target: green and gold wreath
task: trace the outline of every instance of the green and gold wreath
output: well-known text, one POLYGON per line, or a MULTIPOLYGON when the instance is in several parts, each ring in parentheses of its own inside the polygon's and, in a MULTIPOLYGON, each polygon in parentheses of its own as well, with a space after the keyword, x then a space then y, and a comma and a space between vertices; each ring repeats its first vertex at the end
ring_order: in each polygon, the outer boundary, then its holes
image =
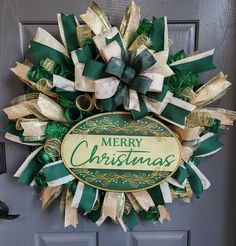
MULTIPOLYGON (((202 53, 187 54, 182 50, 175 54, 172 53, 168 36, 167 18, 141 19, 139 8, 133 0, 128 7, 119 28, 111 25, 102 9, 94 1, 86 12, 80 16, 85 24, 79 23, 74 15, 57 14, 58 25, 62 43, 58 41, 45 30, 39 27, 33 40, 30 44, 27 55, 39 61, 33 65, 29 60, 19 63, 11 70, 20 80, 27 84, 27 92, 13 99, 4 111, 8 115, 9 123, 4 127, 7 139, 23 144, 37 147, 27 158, 14 175, 22 183, 39 187, 41 191, 40 198, 43 208, 47 207, 57 198, 61 196, 60 210, 66 227, 70 225, 76 227, 78 223, 77 210, 84 211, 88 218, 100 225, 108 216, 115 222, 119 222, 124 230, 133 228, 137 223, 136 213, 140 213, 146 221, 169 220, 170 216, 165 205, 176 198, 189 202, 192 195, 198 198, 211 184, 198 168, 201 158, 215 153, 223 147, 218 138, 218 131, 232 125, 236 118, 236 113, 222 108, 208 107, 208 105, 224 96, 231 84, 222 72, 206 83, 201 83, 198 74, 215 68, 213 61, 213 50, 202 53), (182 148, 182 160, 176 172, 166 180, 154 188, 133 192, 107 192, 91 187, 75 178, 64 166, 61 157, 61 144, 65 136, 72 127, 83 119, 104 112, 113 112, 119 110, 130 111, 134 120, 128 128, 129 133, 140 127, 138 120, 148 115, 162 121, 174 131, 180 140, 182 148)), ((122 126, 115 125, 106 118, 100 125, 92 124, 85 125, 83 129, 75 129, 84 135, 91 129, 98 132, 101 125, 113 130, 120 129, 122 132, 122 126)), ((100 176, 105 185, 115 178, 119 179, 120 175, 111 172, 107 177, 100 176)), ((89 179, 97 178, 100 172, 90 173, 86 168, 79 171, 89 179)), ((130 181, 134 186, 138 181, 151 182, 141 175, 130 181)), ((139 130, 144 134, 148 131, 154 131, 150 125, 139 130)), ((156 137, 163 137, 161 133, 156 132, 156 137)), ((131 174, 125 173, 128 182, 131 174)))

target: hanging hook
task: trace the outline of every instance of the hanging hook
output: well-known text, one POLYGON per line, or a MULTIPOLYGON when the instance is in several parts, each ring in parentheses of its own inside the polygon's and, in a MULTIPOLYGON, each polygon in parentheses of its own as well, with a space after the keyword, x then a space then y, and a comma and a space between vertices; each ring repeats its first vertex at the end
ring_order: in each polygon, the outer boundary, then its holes
POLYGON ((5 202, 1 201, 0 202, 0 219, 3 219, 10 220, 18 218, 20 216, 19 214, 13 215, 9 214, 9 208, 5 202))

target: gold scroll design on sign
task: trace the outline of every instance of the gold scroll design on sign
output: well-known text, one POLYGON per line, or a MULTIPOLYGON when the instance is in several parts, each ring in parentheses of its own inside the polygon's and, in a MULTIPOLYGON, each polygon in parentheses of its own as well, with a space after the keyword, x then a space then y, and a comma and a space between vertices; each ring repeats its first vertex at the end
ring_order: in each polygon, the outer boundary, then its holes
POLYGON ((90 121, 84 122, 84 124, 75 129, 70 133, 75 134, 87 135, 91 132, 98 134, 100 134, 105 131, 110 132, 121 132, 129 134, 135 134, 139 132, 140 133, 144 135, 149 135, 151 132, 158 139, 163 140, 163 137, 172 137, 172 134, 169 132, 157 129, 157 123, 153 122, 148 124, 143 121, 139 120, 137 121, 125 122, 121 125, 118 121, 113 121, 108 117, 104 117, 100 120, 90 121))
POLYGON ((157 182, 162 180, 162 178, 166 178, 169 176, 169 172, 167 171, 154 170, 151 174, 142 173, 138 174, 131 173, 117 174, 116 172, 112 172, 105 174, 104 173, 97 170, 95 171, 90 171, 86 168, 82 168, 80 169, 74 169, 73 172, 81 177, 81 175, 84 176, 86 182, 91 183, 96 181, 99 180, 99 186, 105 187, 109 186, 112 182, 118 182, 119 180, 123 182, 127 183, 133 188, 137 188, 142 184, 146 184, 152 186, 156 184, 157 182))

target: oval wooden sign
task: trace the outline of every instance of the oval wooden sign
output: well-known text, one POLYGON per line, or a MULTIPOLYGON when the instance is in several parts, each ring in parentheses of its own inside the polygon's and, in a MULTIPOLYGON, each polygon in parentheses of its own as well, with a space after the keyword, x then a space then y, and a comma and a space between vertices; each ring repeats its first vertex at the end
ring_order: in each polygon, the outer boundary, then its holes
POLYGON ((151 188, 159 184, 172 175, 179 165, 181 156, 181 147, 178 140, 172 131, 159 121, 150 117, 146 117, 135 122, 129 112, 114 112, 112 113, 102 113, 85 119, 72 128, 65 137, 62 144, 62 158, 65 165, 70 172, 77 178, 84 183, 102 190, 115 191, 134 191, 151 188))

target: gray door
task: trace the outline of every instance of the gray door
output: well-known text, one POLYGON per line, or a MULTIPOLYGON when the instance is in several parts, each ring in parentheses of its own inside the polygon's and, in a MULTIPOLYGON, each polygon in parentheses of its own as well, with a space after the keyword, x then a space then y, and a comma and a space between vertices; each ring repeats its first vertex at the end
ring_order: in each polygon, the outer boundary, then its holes
MULTIPOLYGON (((39 194, 29 187, 18 184, 12 176, 29 152, 28 148, 5 140, 1 134, 1 157, 0 170, 4 171, 4 152, 6 155, 7 173, 0 175, 0 199, 8 203, 11 213, 19 213, 20 217, 15 220, 6 220, 0 219, 0 246, 100 246, 118 246, 122 245, 151 246, 233 246, 236 242, 235 230, 236 222, 235 184, 234 175, 236 168, 234 157, 236 128, 222 138, 225 148, 219 153, 204 161, 200 168, 211 181, 212 185, 202 196, 200 200, 193 199, 191 205, 176 201, 168 206, 172 220, 163 224, 151 224, 141 221, 133 232, 124 233, 120 226, 107 222, 99 228, 80 213, 78 228, 63 228, 63 223, 59 215, 59 205, 56 201, 48 210, 42 211, 39 199, 39 194)), ((236 109, 236 87, 235 83, 236 77, 235 47, 236 39, 236 19, 235 12, 236 0, 180 0, 136 0, 137 4, 141 7, 143 17, 150 18, 154 15, 159 16, 167 15, 169 20, 170 37, 175 43, 175 50, 182 48, 189 52, 198 47, 201 52, 216 47, 215 62, 219 70, 202 75, 206 80, 221 70, 225 72, 233 83, 232 89, 227 95, 224 101, 218 103, 218 106, 236 109)), ((11 99, 23 92, 24 86, 8 69, 14 65, 15 60, 22 61, 28 44, 38 26, 41 26, 58 37, 58 29, 55 21, 57 12, 72 13, 78 16, 83 13, 91 2, 86 0, 0 0, 0 93, 1 107, 6 107, 11 99)), ((112 23, 117 24, 121 21, 125 7, 129 2, 125 0, 97 0, 108 14, 112 23)), ((0 115, 1 128, 8 120, 1 110, 0 115)))

